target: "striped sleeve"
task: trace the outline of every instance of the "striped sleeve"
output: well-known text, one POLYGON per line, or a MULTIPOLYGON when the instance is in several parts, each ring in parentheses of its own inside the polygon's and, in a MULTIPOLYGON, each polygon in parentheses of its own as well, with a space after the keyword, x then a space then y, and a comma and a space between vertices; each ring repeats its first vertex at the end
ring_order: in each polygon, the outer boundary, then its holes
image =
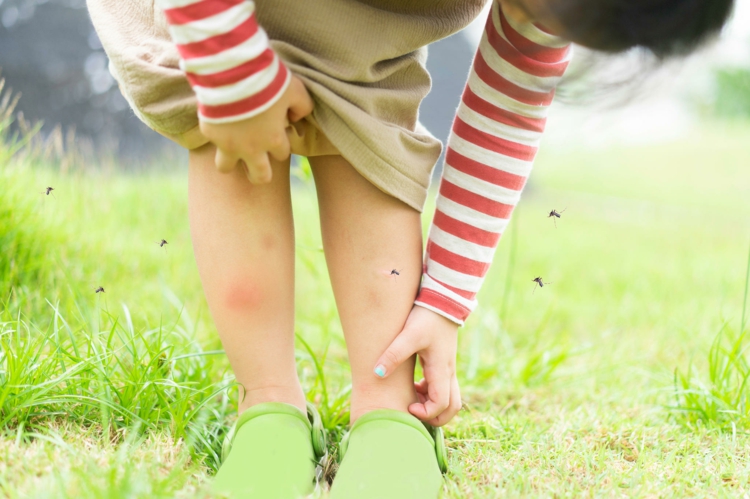
POLYGON ((254 2, 246 0, 157 0, 159 5, 164 11, 172 37, 180 54, 181 66, 196 94, 200 119, 205 122, 224 123, 246 119, 261 113, 277 101, 290 82, 290 73, 270 47, 266 33, 257 25, 254 2))
POLYGON ((519 199, 533 164, 545 125, 548 107, 553 100, 555 89, 567 66, 572 54, 569 43, 531 24, 519 24, 505 17, 497 0, 495 0, 451 130, 434 216, 427 243, 422 284, 415 303, 462 325, 476 305, 476 297, 491 263, 499 240, 519 199))

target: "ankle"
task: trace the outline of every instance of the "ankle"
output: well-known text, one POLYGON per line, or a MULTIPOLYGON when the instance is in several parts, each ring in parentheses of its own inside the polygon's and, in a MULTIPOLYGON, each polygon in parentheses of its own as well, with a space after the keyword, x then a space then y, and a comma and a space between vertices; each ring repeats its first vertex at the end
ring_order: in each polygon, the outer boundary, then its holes
POLYGON ((409 386, 391 385, 381 382, 385 380, 375 380, 370 383, 363 383, 357 384, 352 386, 350 418, 352 423, 362 415, 375 410, 382 409, 391 409, 406 413, 409 413, 408 406, 418 401, 413 385, 409 386))
POLYGON ((269 402, 277 402, 289 404, 295 406, 304 412, 306 411, 306 400, 300 384, 295 385, 277 385, 257 387, 246 390, 238 408, 240 414, 252 406, 269 402))

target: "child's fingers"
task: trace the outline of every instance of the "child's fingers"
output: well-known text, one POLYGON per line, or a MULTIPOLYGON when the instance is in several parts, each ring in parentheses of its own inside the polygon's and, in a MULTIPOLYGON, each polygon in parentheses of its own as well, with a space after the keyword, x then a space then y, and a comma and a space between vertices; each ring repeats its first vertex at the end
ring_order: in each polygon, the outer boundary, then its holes
POLYGON ((419 348, 415 343, 413 336, 409 334, 408 330, 404 330, 395 338, 391 344, 378 360, 374 369, 374 374, 380 378, 385 378, 406 360, 416 353, 419 348))
POLYGON ((311 113, 313 109, 313 102, 302 81, 297 77, 293 77, 289 87, 289 107, 287 115, 290 122, 294 122, 298 121, 311 113))
POLYGON ((288 137, 285 132, 279 134, 274 140, 269 149, 269 153, 273 159, 280 162, 288 159, 291 153, 291 146, 288 137))
POLYGON ((454 374, 451 385, 450 403, 447 409, 440 414, 434 419, 429 421, 429 424, 436 426, 442 426, 449 422, 460 410, 462 406, 461 401, 460 390, 456 376, 454 374))
POLYGON ((272 176, 272 172, 268 156, 268 154, 264 153, 244 159, 247 166, 247 175, 250 182, 254 184, 259 184, 270 183, 272 176))
POLYGON ((409 411, 416 417, 424 421, 428 421, 435 418, 448 408, 450 404, 451 386, 451 374, 446 370, 439 370, 431 376, 425 372, 428 386, 428 400, 424 403, 420 403, 409 405, 409 411))
POLYGON ((220 172, 225 173, 229 173, 235 169, 240 158, 234 155, 217 148, 215 159, 216 167, 220 172))

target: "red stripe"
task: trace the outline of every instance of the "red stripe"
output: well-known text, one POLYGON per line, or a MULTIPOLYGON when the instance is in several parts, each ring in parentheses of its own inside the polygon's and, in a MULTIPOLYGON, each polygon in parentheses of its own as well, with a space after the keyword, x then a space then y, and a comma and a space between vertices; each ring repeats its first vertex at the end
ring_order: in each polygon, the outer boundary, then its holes
POLYGON ((568 54, 569 46, 558 48, 548 47, 541 45, 529 40, 514 29, 507 20, 501 10, 500 15, 501 26, 504 34, 511 44, 519 51, 528 57, 546 63, 553 63, 561 61, 568 54))
POLYGON ((431 276, 430 276, 435 282, 455 293, 467 299, 472 300, 475 298, 477 293, 472 292, 451 286, 440 281, 431 276))
POLYGON ((554 88, 548 92, 539 92, 523 88, 504 78, 494 71, 487 63, 482 56, 480 51, 478 51, 474 61, 474 70, 481 80, 494 89, 520 102, 531 105, 540 106, 546 106, 550 105, 554 97, 554 88))
POLYGON ((170 25, 181 25, 207 18, 225 11, 237 5, 244 3, 245 0, 205 0, 181 7, 165 9, 164 13, 170 25))
POLYGON ((508 219, 513 211, 513 205, 509 205, 492 200, 473 192, 467 190, 455 185, 443 178, 441 182, 439 193, 448 199, 479 212, 495 217, 495 218, 508 219))
POLYGON ((454 236, 481 246, 495 248, 502 234, 484 230, 453 218, 447 215, 440 210, 436 210, 433 220, 433 225, 446 232, 454 236))
POLYGON ((187 44, 176 45, 183 59, 189 59, 209 56, 214 55, 236 46, 246 41, 256 34, 258 30, 258 26, 254 14, 245 21, 229 32, 214 36, 201 41, 187 44))
POLYGON ((280 63, 278 73, 270 85, 263 90, 242 100, 226 104, 211 106, 199 104, 199 111, 201 115, 207 118, 217 119, 241 115, 252 111, 262 106, 275 97, 283 86, 286 80, 288 72, 287 67, 280 63))
POLYGON ((559 62, 550 64, 540 62, 525 56, 503 38, 496 29, 491 15, 487 20, 486 31, 488 40, 499 56, 520 70, 531 75, 539 77, 560 77, 565 71, 568 62, 559 62))
POLYGON ((538 148, 521 144, 486 133, 473 127, 456 116, 454 122, 452 130, 457 136, 482 148, 524 161, 532 161, 536 154, 538 148))
POLYGON ((448 146, 445 163, 449 165, 457 170, 495 185, 518 191, 524 187, 527 177, 510 173, 501 169, 489 166, 466 157, 457 152, 448 146))
POLYGON ((199 86, 203 87, 214 88, 239 82, 269 67, 273 62, 276 54, 269 48, 256 58, 240 65, 225 71, 204 75, 193 73, 186 73, 191 86, 199 86))
POLYGON ((453 317, 461 321, 465 321, 471 311, 455 301, 441 295, 433 290, 426 288, 422 288, 417 297, 416 301, 430 306, 440 310, 453 317))
POLYGON ((461 101, 474 111, 494 121, 518 128, 539 133, 543 132, 546 122, 546 118, 534 118, 526 117, 521 115, 494 105, 475 94, 467 84, 461 101))
POLYGON ((433 241, 429 241, 427 247, 427 255, 429 259, 438 263, 446 267, 461 273, 481 278, 485 275, 491 264, 470 259, 452 252, 438 245, 433 241))

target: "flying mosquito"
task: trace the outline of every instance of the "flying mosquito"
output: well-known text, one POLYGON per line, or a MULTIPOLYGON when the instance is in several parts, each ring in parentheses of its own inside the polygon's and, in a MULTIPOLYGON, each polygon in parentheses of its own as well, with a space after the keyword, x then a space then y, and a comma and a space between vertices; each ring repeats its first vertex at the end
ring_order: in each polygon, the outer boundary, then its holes
POLYGON ((534 287, 533 293, 535 292, 537 285, 540 287, 544 287, 545 284, 552 284, 548 282, 547 283, 543 282, 543 278, 541 277, 537 277, 531 281, 536 283, 534 287))
POLYGON ((42 191, 42 193, 47 195, 47 196, 55 189, 52 187, 46 187, 44 191, 42 191))
POLYGON ((169 243, 164 239, 161 239, 161 241, 157 243, 161 247, 162 247, 167 244, 169 243))
POLYGON ((95 294, 96 292, 97 294, 101 292, 102 293, 106 292, 105 291, 103 287, 101 286, 100 286, 95 290, 95 294))
POLYGON ((553 221, 555 224, 555 228, 556 226, 556 218, 561 218, 561 214, 565 212, 567 208, 559 212, 554 209, 552 209, 548 215, 548 218, 553 217, 553 221))

